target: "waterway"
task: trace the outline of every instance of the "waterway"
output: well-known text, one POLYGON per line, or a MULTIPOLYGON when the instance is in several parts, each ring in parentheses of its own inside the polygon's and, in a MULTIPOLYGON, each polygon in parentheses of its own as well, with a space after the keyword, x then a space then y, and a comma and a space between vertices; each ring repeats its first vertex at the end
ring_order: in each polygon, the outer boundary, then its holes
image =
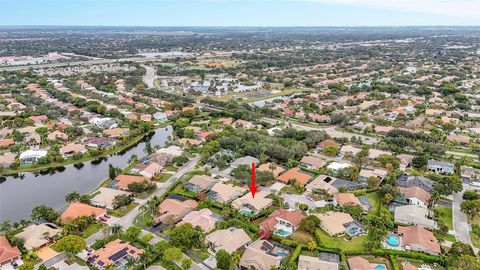
POLYGON ((23 173, 18 176, 8 176, 4 182, 0 183, 0 222, 5 220, 16 221, 23 219, 28 219, 32 209, 38 205, 44 204, 59 209, 66 205, 64 198, 68 193, 75 191, 81 194, 88 193, 95 189, 101 182, 107 178, 109 172, 108 168, 110 163, 116 167, 124 167, 128 165, 128 161, 133 154, 139 157, 145 156, 146 141, 150 141, 152 148, 156 145, 164 146, 166 141, 170 139, 173 130, 171 126, 167 126, 156 130, 152 136, 148 136, 142 141, 136 145, 122 152, 110 156, 100 161, 84 162, 83 167, 69 165, 56 170, 52 170, 48 172, 37 173, 23 173))

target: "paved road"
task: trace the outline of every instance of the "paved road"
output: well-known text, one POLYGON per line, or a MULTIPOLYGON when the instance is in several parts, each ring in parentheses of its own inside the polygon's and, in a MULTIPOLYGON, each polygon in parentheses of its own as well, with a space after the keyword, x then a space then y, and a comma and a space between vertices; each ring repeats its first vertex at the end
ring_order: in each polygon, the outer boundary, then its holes
POLYGON ((284 120, 276 119, 264 117, 260 120, 270 123, 274 124, 281 123, 288 125, 290 125, 296 129, 308 131, 315 130, 325 131, 328 135, 334 138, 346 138, 350 139, 353 137, 361 138, 364 143, 372 145, 379 142, 379 139, 373 137, 352 133, 341 131, 335 130, 336 126, 326 127, 319 127, 321 126, 316 127, 308 125, 304 125, 284 120))
POLYGON ((467 244, 472 245, 471 239, 469 234, 470 228, 466 214, 463 213, 460 208, 460 205, 463 199, 462 198, 463 193, 466 189, 466 185, 464 183, 464 188, 461 192, 453 194, 452 212, 452 216, 454 228, 456 235, 457 240, 467 244))

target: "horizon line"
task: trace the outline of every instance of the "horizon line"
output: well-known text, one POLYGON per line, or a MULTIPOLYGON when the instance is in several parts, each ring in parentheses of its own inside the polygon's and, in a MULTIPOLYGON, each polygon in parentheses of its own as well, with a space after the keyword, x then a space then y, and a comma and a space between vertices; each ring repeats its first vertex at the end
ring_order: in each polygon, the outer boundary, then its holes
POLYGON ((390 28, 399 27, 480 27, 480 24, 476 25, 471 25, 467 24, 463 25, 451 25, 453 24, 445 25, 440 24, 434 25, 435 24, 429 25, 283 25, 269 25, 265 26, 259 25, 199 25, 135 25, 86 25, 68 24, 62 25, 58 24, 50 24, 43 25, 39 24, 27 25, 1 25, 0 23, 0 28, 17 27, 168 27, 191 28, 195 27, 202 28, 232 28, 236 27, 247 28, 312 28, 331 27, 335 28, 346 27, 350 28, 371 27, 392 27, 390 28))

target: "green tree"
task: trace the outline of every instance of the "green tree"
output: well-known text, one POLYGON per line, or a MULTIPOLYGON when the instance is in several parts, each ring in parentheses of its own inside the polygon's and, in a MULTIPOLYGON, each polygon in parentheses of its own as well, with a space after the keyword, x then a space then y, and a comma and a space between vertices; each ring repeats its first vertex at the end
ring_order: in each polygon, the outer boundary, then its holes
POLYGON ((125 232, 125 236, 129 241, 133 241, 137 240, 141 233, 141 229, 135 226, 130 226, 125 232))
POLYGON ((70 262, 72 261, 75 255, 85 249, 86 245, 86 244, 85 240, 81 237, 76 235, 67 235, 59 240, 55 245, 62 251, 66 252, 70 262))
POLYGON ((180 260, 182 257, 182 251, 180 248, 174 247, 169 247, 171 248, 167 248, 163 253, 163 257, 162 258, 166 261, 172 262, 176 262, 180 260))
POLYGON ((480 270, 480 264, 479 259, 471 255, 465 255, 463 256, 462 256, 456 260, 455 261, 453 265, 453 269, 458 270, 480 270))
POLYGON ((324 146, 323 152, 322 150, 323 154, 324 154, 328 156, 337 156, 339 154, 340 150, 337 146, 333 145, 329 145, 325 147, 324 146))
POLYGON ((203 245, 203 231, 199 228, 194 228, 190 223, 186 223, 179 226, 173 228, 170 235, 171 239, 171 244, 184 250, 188 250, 194 247, 199 248, 203 245))
POLYGON ((223 250, 219 250, 216 254, 215 256, 217 264, 216 263, 217 268, 218 268, 222 270, 229 270, 231 266, 232 262, 232 260, 231 256, 227 251, 223 250))
POLYGON ((463 197, 462 195, 463 200, 475 200, 480 199, 480 197, 476 191, 474 190, 468 190, 464 192, 463 197))
POLYGON ((478 200, 467 200, 462 202, 460 206, 462 212, 463 212, 470 217, 474 217, 479 215, 480 213, 480 199, 476 199, 478 200))
POLYGON ((33 221, 38 221, 43 220, 54 223, 59 217, 60 216, 58 212, 54 209, 48 206, 44 205, 40 205, 33 208, 30 216, 33 221))
POLYGON ((186 270, 190 269, 191 265, 192 265, 192 261, 190 259, 186 258, 184 258, 181 263, 181 268, 184 270, 186 270))

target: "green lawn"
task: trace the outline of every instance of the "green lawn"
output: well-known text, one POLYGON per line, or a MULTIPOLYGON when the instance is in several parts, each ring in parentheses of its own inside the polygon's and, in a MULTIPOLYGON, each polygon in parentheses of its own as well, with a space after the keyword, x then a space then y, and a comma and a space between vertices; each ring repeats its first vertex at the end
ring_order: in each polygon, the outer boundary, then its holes
POLYGON ((367 236, 365 235, 358 237, 353 238, 350 240, 346 240, 340 237, 332 237, 322 230, 317 228, 317 234, 320 238, 320 246, 324 247, 333 248, 339 248, 345 251, 352 251, 363 252, 365 249, 363 243, 367 240, 367 236))
POLYGON ((160 175, 160 177, 155 179, 156 182, 160 182, 163 183, 167 181, 172 175, 173 174, 164 173, 160 175))
POLYGON ((449 230, 453 230, 453 224, 452 213, 452 209, 447 207, 441 206, 437 206, 435 209, 439 214, 438 218, 444 221, 447 226, 449 230))
POLYGON ((128 205, 114 210, 109 210, 108 213, 109 214, 116 217, 121 217, 125 215, 138 205, 138 203, 137 202, 133 202, 128 205))
POLYGON ((177 168, 173 166, 168 166, 164 168, 168 171, 175 172, 177 171, 177 168))
POLYGON ((85 238, 87 238, 98 232, 107 225, 105 223, 101 223, 101 222, 99 223, 91 224, 91 225, 87 227, 87 229, 82 233, 82 237, 85 238))
POLYGON ((314 239, 311 234, 300 230, 296 230, 289 238, 290 238, 297 243, 301 243, 305 244, 313 240, 314 242, 314 239))
POLYGON ((369 215, 377 215, 377 214, 381 205, 380 197, 379 196, 377 192, 372 192, 360 197, 366 197, 370 203, 372 207, 370 212, 369 215))
POLYGON ((147 211, 141 214, 136 217, 134 222, 138 227, 145 228, 150 228, 151 226, 152 219, 152 215, 150 211, 147 210, 147 211))
POLYGON ((474 247, 480 248, 480 237, 476 234, 470 231, 470 236, 472 243, 474 247))

